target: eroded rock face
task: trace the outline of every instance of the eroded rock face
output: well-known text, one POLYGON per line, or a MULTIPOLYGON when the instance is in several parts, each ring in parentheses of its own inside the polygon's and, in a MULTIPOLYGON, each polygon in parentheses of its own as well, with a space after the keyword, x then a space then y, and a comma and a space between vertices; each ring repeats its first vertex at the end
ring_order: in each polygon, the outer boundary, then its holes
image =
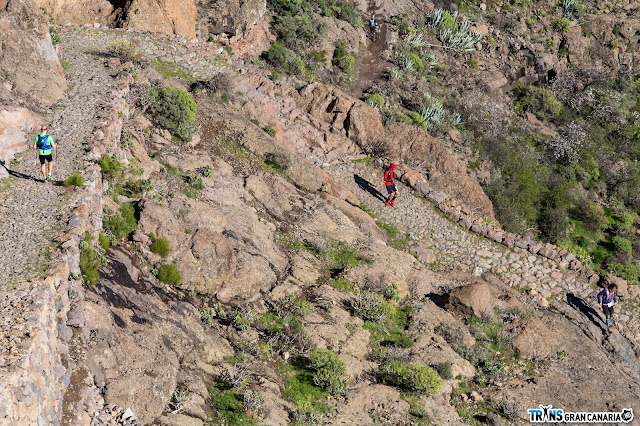
MULTIPOLYGON (((0 160, 7 162, 14 158, 14 155, 29 148, 28 134, 39 127, 42 119, 40 116, 25 108, 12 108, 10 107, 4 108, 0 106, 0 160)), ((4 169, 0 168, 0 177, 4 169)))
MULTIPOLYGON (((128 255, 122 250, 113 250, 109 253, 110 265, 96 289, 81 304, 81 319, 75 324, 85 335, 85 339, 92 342, 87 351, 87 365, 97 386, 105 388, 105 399, 107 403, 131 408, 143 424, 150 424, 162 414, 178 382, 178 370, 198 372, 199 366, 218 362, 234 353, 230 345, 201 321, 199 311, 190 303, 182 300, 176 295, 155 287, 141 279, 134 279, 135 269, 128 255), (176 313, 181 320, 176 321, 176 313)), ((207 397, 205 388, 202 397, 207 397)))
POLYGON ((197 11, 194 0, 183 0, 179 1, 165 0, 129 0, 125 7, 122 22, 119 24, 125 28, 130 28, 136 30, 144 30, 178 35, 187 38, 191 38, 195 37, 195 28, 197 11))
POLYGON ((207 38, 210 34, 215 35, 224 35, 230 38, 245 37, 263 18, 266 12, 266 0, 250 0, 245 2, 237 0, 214 1, 210 0, 198 0, 197 5, 198 10, 197 17, 197 29, 198 35, 202 38, 207 38))
POLYGON ((114 20, 117 13, 122 11, 114 8, 113 4, 106 0, 34 0, 37 7, 45 9, 54 19, 56 23, 60 23, 78 25, 95 23, 99 23, 103 25, 108 25, 114 20))
POLYGON ((400 160, 405 163, 419 163, 429 172, 428 184, 436 189, 442 190, 449 196, 463 203, 470 208, 476 210, 482 216, 487 216, 495 222, 495 218, 491 202, 475 179, 468 176, 466 166, 454 156, 448 153, 442 143, 417 127, 406 124, 396 123, 390 123, 385 129, 383 140, 390 158, 400 160))
POLYGON ((20 104, 33 108, 41 108, 50 106, 63 97, 66 86, 66 81, 51 41, 45 16, 39 11, 31 0, 11 0, 4 8, 0 8, 0 33, 2 37, 2 45, 0 52, 0 103, 7 104, 20 104))

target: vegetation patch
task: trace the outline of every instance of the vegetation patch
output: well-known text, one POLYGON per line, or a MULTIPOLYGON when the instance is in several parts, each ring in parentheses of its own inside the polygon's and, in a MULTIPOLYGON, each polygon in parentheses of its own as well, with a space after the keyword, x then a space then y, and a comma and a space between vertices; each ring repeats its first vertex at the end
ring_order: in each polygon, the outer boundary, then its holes
POLYGON ((231 383, 223 379, 217 379, 209 390, 211 400, 217 411, 216 413, 219 424, 230 425, 258 425, 259 423, 257 419, 247 416, 244 407, 244 396, 236 391, 231 383))
POLYGON ((83 176, 79 174, 73 174, 63 181, 63 186, 67 187, 72 186, 74 186, 79 187, 84 185, 85 180, 84 176, 83 176))
POLYGON ((285 388, 282 395, 284 399, 292 403, 296 409, 292 416, 293 423, 298 425, 318 423, 332 411, 325 402, 330 394, 315 383, 315 373, 298 360, 295 360, 284 365, 277 370, 285 380, 285 388))
POLYGON ((91 286, 96 285, 100 277, 99 272, 99 268, 103 263, 107 263, 104 257, 104 250, 95 246, 94 241, 90 234, 86 233, 83 240, 80 244, 80 267, 82 279, 85 284, 91 286))
POLYGON ((148 89, 146 101, 147 106, 147 111, 151 116, 155 123, 170 131, 175 136, 184 141, 189 141, 196 130, 194 124, 197 110, 197 106, 191 94, 179 88, 171 87, 164 87, 160 88, 152 88, 148 89))
POLYGON ((411 391, 422 392, 431 395, 438 393, 443 382, 436 371, 429 367, 416 362, 407 362, 396 359, 387 364, 380 365, 378 371, 383 382, 411 391))
POLYGON ((137 227, 137 221, 135 208, 133 204, 127 202, 120 205, 119 211, 114 211, 107 207, 104 208, 103 227, 106 234, 112 243, 115 243, 120 240, 127 238, 137 227))
POLYGON ((171 250, 169 241, 163 238, 155 238, 155 236, 150 235, 152 242, 150 248, 151 252, 158 255, 162 257, 166 257, 170 254, 171 250))
POLYGON ((177 286, 182 282, 182 276, 175 264, 163 264, 157 271, 157 277, 159 281, 167 284, 177 286))

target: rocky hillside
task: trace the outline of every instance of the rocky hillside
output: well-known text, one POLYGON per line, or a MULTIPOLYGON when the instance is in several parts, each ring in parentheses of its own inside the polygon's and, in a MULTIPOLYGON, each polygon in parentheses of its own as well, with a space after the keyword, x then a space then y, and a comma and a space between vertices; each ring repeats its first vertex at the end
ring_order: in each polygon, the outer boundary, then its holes
MULTIPOLYGON (((0 238, 7 243, 2 263, 3 337, 0 368, 2 424, 161 425, 262 424, 529 424, 528 409, 544 404, 570 411, 640 411, 640 324, 637 286, 628 271, 634 265, 632 244, 636 217, 630 210, 631 197, 617 195, 606 161, 633 162, 617 144, 601 157, 590 151, 602 178, 579 177, 588 170, 567 151, 554 158, 560 140, 593 116, 614 91, 629 101, 635 92, 621 83, 633 73, 635 49, 626 26, 606 35, 598 7, 569 2, 535 7, 527 2, 443 4, 397 1, 378 4, 331 2, 208 3, 80 2, 51 0, 40 4, 13 1, 0 10, 0 22, 17 37, 2 43, 0 66, 5 76, 0 145, 8 177, 0 181, 0 238), (40 121, 62 139, 54 184, 37 181, 32 151, 24 152, 40 121), (594 298, 602 285, 618 283, 620 299, 614 329, 608 330, 594 298), (398 163, 400 197, 395 208, 384 207, 383 167, 391 161, 398 163), (36 84, 18 72, 27 50, 33 53, 29 61, 50 66, 36 84), (565 99, 551 79, 575 76, 575 85, 565 99), (380 30, 374 43, 361 23, 376 12, 380 30), (598 69, 580 67, 585 57, 599 58, 598 69), (62 77, 52 35, 64 60, 66 82, 62 77), (548 216, 566 214, 564 231, 548 216), (607 250, 600 261, 587 251, 607 250), (551 237, 550 223, 565 237, 551 237)), ((587 131, 591 142, 621 131, 593 124, 587 131)), ((632 11, 611 4, 607 11, 613 25, 632 11)))

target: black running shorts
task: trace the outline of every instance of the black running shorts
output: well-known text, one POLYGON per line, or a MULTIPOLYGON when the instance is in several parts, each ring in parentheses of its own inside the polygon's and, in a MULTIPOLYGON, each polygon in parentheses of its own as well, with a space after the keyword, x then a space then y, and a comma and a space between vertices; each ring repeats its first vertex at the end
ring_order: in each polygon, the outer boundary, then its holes
POLYGON ((51 163, 52 161, 53 163, 53 158, 52 154, 47 154, 49 155, 39 155, 39 158, 40 164, 45 164, 45 160, 51 163))
POLYGON ((387 185, 386 188, 388 194, 391 194, 397 191, 395 184, 390 184, 392 185, 387 185))
POLYGON ((605 316, 609 317, 613 315, 614 313, 614 306, 609 307, 608 305, 604 304, 603 305, 603 311, 605 315, 605 316))

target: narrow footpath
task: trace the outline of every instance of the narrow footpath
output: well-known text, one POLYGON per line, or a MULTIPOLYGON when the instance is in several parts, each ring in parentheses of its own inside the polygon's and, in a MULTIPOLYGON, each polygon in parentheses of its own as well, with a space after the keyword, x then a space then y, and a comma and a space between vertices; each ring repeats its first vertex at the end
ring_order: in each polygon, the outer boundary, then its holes
POLYGON ((370 38, 368 23, 371 16, 375 14, 377 31, 375 40, 369 40, 364 54, 359 62, 353 85, 350 87, 350 94, 355 97, 361 98, 366 90, 376 81, 381 80, 389 65, 383 58, 383 54, 387 49, 388 24, 384 21, 386 18, 377 14, 378 8, 375 0, 368 0, 368 6, 366 20, 367 26, 366 30, 370 38))
MULTIPOLYGON (((16 160, 7 166, 13 176, 0 182, 0 239, 3 243, 2 258, 0 262, 0 278, 5 290, 19 283, 36 279, 46 270, 57 249, 55 239, 68 223, 68 215, 74 202, 72 193, 66 192, 61 182, 72 174, 83 170, 83 143, 89 140, 94 127, 97 107, 105 102, 112 80, 102 63, 104 59, 90 52, 92 48, 84 37, 75 37, 75 32, 63 31, 63 58, 72 65, 68 76, 69 84, 67 96, 51 109, 45 117, 45 122, 53 139, 58 139, 61 143, 54 155, 57 160, 54 166, 53 183, 43 181, 36 152, 31 148, 17 156, 16 160)), ((93 46, 96 50, 104 46, 93 46)))

